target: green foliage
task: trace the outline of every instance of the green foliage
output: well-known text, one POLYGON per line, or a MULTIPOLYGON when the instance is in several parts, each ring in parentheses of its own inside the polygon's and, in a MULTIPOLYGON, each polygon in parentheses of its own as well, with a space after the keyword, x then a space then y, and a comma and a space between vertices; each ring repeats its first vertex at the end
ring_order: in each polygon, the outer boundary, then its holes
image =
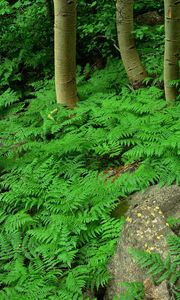
POLYGON ((180 237, 179 237, 175 235, 170 235, 167 237, 167 241, 169 248, 169 253, 165 260, 162 259, 159 253, 151 253, 140 250, 134 249, 129 249, 130 254, 131 254, 139 265, 147 270, 147 275, 150 275, 152 279, 155 284, 156 285, 160 284, 162 281, 167 280, 170 284, 172 288, 172 291, 176 299, 179 299, 179 286, 177 286, 178 282, 180 278, 179 266, 180 260, 180 237))
POLYGON ((104 179, 98 176, 97 169, 91 167, 88 161, 88 148, 87 137, 82 137, 86 111, 83 105, 82 112, 79 116, 71 117, 70 112, 60 108, 53 116, 52 112, 56 106, 54 103, 55 95, 52 91, 52 82, 48 83, 42 90, 40 82, 34 85, 37 90, 36 95, 37 99, 29 101, 28 110, 18 104, 14 93, 9 90, 4 93, 2 99, 1 112, 4 116, 0 122, 0 126, 3 133, 1 139, 2 145, 0 149, 2 173, 1 180, 1 239, 0 246, 1 254, 0 267, 2 276, 0 278, 1 284, 0 299, 7 299, 58 299, 82 299, 82 289, 86 286, 90 288, 106 284, 109 278, 106 268, 108 260, 112 254, 124 220, 116 220, 110 217, 110 213, 115 205, 118 193, 110 181, 104 186, 104 179))
MULTIPOLYGON (((17 92, 19 97, 24 98, 31 95, 32 88, 32 82, 44 78, 53 77, 53 0, 38 0, 30 1, 14 0, 10 1, 6 0, 1 0, 0 7, 0 48, 1 58, 0 75, 1 79, 0 86, 0 94, 10 87, 17 92)), ((115 4, 112 0, 94 1, 89 1, 79 0, 77 10, 78 14, 77 35, 77 61, 84 67, 88 61, 92 66, 97 60, 100 57, 114 56, 119 56, 119 52, 115 47, 117 44, 117 38, 115 16, 115 4)), ((135 26, 135 35, 137 39, 138 48, 143 50, 144 53, 152 50, 152 43, 155 49, 163 49, 163 27, 159 26, 152 27, 146 26, 135 26)), ((163 9, 163 1, 157 2, 150 0, 143 1, 139 0, 134 4, 135 16, 153 9, 163 9)), ((157 61, 152 65, 147 63, 150 69, 154 71, 149 74, 159 73, 159 62, 156 58, 157 56, 154 52, 147 55, 152 62, 157 61)))
MULTIPOLYGON (((96 1, 78 1, 78 33, 77 56, 80 63, 78 81, 81 103, 71 112, 55 104, 54 81, 46 79, 52 77, 53 59, 53 34, 52 1, 37 0, 33 1, 14 1, 0 0, 0 51, 1 55, 0 78, 0 117, 0 173, 1 177, 0 190, 0 300, 83 299, 83 294, 86 289, 96 289, 106 285, 110 277, 107 271, 107 264, 114 251, 120 233, 124 223, 123 217, 116 219, 112 217, 112 212, 118 204, 120 198, 155 183, 166 184, 179 183, 180 175, 179 146, 180 126, 179 121, 180 107, 178 103, 172 108, 166 107, 161 90, 154 86, 136 91, 128 84, 123 67, 119 60, 108 60, 106 69, 92 73, 91 65, 96 56, 119 55, 114 46, 116 42, 115 15, 115 5, 110 0, 96 1), (121 167, 135 162, 139 164, 135 171, 121 173, 114 183, 106 174, 109 168, 121 167), (88 81, 85 74, 90 70, 90 77, 88 81), (91 63, 83 68, 87 62, 91 63)), ((154 80, 154 85, 162 80, 162 66, 159 62, 163 49, 162 42, 163 26, 151 28, 146 26, 136 26, 135 33, 139 48, 143 48, 144 55, 143 59, 149 74, 154 80), (154 52, 158 46, 158 55, 154 52)), ((141 13, 149 9, 162 9, 162 2, 144 1, 138 0, 135 4, 135 14, 141 13)), ((128 284, 126 299, 141 299, 143 292, 139 283, 128 284)), ((176 240, 170 240, 172 255, 177 255, 176 240)))
POLYGON ((140 282, 124 282, 120 284, 120 285, 126 288, 126 291, 122 294, 120 298, 117 296, 115 296, 113 300, 143 300, 144 298, 144 287, 142 283, 140 282))
POLYGON ((148 8, 150 10, 157 9, 162 9, 163 5, 163 0, 161 0, 157 2, 156 2, 152 0, 138 0, 134 3, 134 7, 135 11, 144 11, 145 9, 145 12, 148 8))
POLYGON ((167 220, 168 224, 173 228, 180 225, 180 218, 169 217, 167 220))
POLYGON ((78 35, 80 39, 81 46, 79 48, 78 55, 82 58, 83 54, 87 56, 88 53, 92 54, 93 53, 97 55, 102 55, 107 57, 107 55, 111 54, 114 47, 113 45, 114 41, 112 40, 116 37, 115 16, 115 4, 111 1, 107 0, 99 1, 89 1, 80 0, 78 3, 78 35), (81 49, 83 49, 83 53, 81 49))
POLYGON ((18 101, 17 95, 9 89, 2 95, 0 128, 1 134, 0 161, 1 182, 0 207, 1 236, 0 243, 0 250, 1 254, 0 265, 1 274, 0 279, 1 284, 0 299, 6 299, 82 299, 83 289, 104 286, 110 278, 107 272, 107 264, 113 252, 122 227, 125 220, 112 218, 111 213, 118 203, 119 198, 158 182, 162 184, 179 182, 179 104, 167 109, 160 90, 155 87, 133 91, 126 84, 126 80, 119 77, 113 69, 118 66, 116 61, 112 61, 106 69, 95 73, 89 81, 85 81, 82 76, 79 80, 79 91, 82 99, 77 108, 72 111, 67 110, 55 104, 54 82, 50 81, 33 83, 35 91, 33 99, 28 99, 24 102, 18 101), (134 171, 123 172, 114 182, 107 176, 105 171, 110 167, 118 167, 137 161, 139 165, 134 171), (119 81, 123 81, 123 86, 119 86, 119 81))
POLYGON ((41 76, 47 76, 51 73, 52 75, 52 68, 48 67, 53 65, 53 24, 51 25, 48 17, 47 8, 44 0, 28 1, 17 0, 11 5, 7 0, 3 0, 0 5, 0 48, 1 58, 0 75, 1 79, 0 90, 5 91, 9 86, 19 92, 19 96, 24 96, 25 90, 26 88, 26 94, 28 89, 27 84, 31 81, 33 76, 35 81, 35 79, 41 76))
POLYGON ((135 38, 138 44, 138 51, 142 52, 142 56, 145 53, 149 52, 152 56, 153 54, 153 59, 156 59, 155 52, 156 50, 159 56, 160 53, 163 54, 164 48, 164 25, 149 26, 147 25, 136 25, 138 24, 135 25, 134 34, 135 38), (150 47, 150 42, 152 45, 152 47, 150 47), (161 38, 158 37, 162 36, 161 37, 161 38))
MULTIPOLYGON (((112 0, 94 1, 86 1, 82 0, 78 2, 78 36, 80 39, 81 46, 78 41, 78 54, 81 60, 85 54, 87 57, 87 53, 106 56, 106 58, 109 54, 118 55, 118 51, 115 49, 114 44, 117 44, 116 30, 115 23, 116 25, 115 16, 115 4, 112 0)), ((141 26, 140 28, 135 30, 137 38, 144 39, 149 41, 146 46, 149 47, 152 41, 156 44, 160 41, 159 36, 160 34, 159 29, 159 25, 155 30, 149 26, 141 26)), ((163 0, 156 2, 152 0, 139 0, 134 2, 134 7, 135 15, 152 10, 163 10, 163 0)), ((140 45, 141 49, 142 47, 141 43, 140 45)), ((163 37, 162 42, 163 44, 163 37)))

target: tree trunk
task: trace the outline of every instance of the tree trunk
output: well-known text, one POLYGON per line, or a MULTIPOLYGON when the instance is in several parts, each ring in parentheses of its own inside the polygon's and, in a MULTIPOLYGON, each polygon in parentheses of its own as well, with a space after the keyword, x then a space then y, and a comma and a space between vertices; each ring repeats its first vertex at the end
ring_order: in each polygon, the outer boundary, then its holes
POLYGON ((147 75, 145 70, 141 63, 138 53, 135 46, 135 43, 133 35, 133 0, 117 0, 116 3, 116 20, 118 37, 119 47, 121 55, 122 60, 130 82, 132 82, 134 86, 138 86, 143 80, 147 75))
POLYGON ((54 0, 54 14, 55 18, 54 23, 54 32, 55 36, 54 38, 55 60, 55 81, 57 102, 71 108, 75 106, 77 99, 76 76, 76 0, 54 0))
POLYGON ((180 1, 174 0, 164 0, 165 14, 165 43, 164 66, 164 77, 165 93, 166 101, 169 102, 173 102, 178 94, 178 90, 176 86, 174 84, 173 87, 170 83, 171 80, 176 80, 180 79, 179 63, 180 47, 180 1))

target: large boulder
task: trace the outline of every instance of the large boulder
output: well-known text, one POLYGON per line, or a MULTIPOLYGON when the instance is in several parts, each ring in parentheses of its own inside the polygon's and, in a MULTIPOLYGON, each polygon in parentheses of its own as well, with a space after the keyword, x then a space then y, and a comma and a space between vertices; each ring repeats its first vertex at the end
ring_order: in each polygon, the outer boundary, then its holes
POLYGON ((128 251, 128 248, 135 248, 160 253, 163 258, 167 257, 168 250, 165 236, 170 233, 173 234, 166 221, 166 217, 171 216, 180 217, 180 187, 173 185, 174 186, 161 188, 158 186, 153 186, 147 189, 144 193, 140 192, 136 193, 127 199, 130 204, 130 207, 126 215, 126 223, 118 243, 115 254, 109 265, 109 270, 112 276, 112 279, 108 286, 106 291, 105 300, 112 300, 115 295, 122 295, 123 291, 123 288, 116 284, 122 282, 134 282, 139 281, 144 282, 145 292, 145 300, 168 300, 172 299, 169 294, 168 287, 166 282, 161 283, 159 286, 155 287, 151 281, 147 276, 145 271, 139 268, 128 251))

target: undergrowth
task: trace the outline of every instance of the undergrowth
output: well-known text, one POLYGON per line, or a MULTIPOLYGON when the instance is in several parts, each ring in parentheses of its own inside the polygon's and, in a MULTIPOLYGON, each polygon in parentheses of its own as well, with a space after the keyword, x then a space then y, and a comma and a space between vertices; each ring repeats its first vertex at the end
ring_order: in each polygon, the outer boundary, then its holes
POLYGON ((119 219, 112 218, 111 213, 122 198, 135 191, 143 189, 152 184, 158 183, 162 185, 167 184, 180 183, 180 163, 179 158, 180 150, 180 107, 179 103, 167 109, 161 90, 154 86, 133 91, 123 78, 123 86, 119 84, 119 77, 113 71, 113 66, 106 69, 95 73, 89 81, 85 81, 83 77, 79 78, 80 85, 79 89, 81 101, 74 110, 68 110, 55 104, 54 83, 51 81, 34 83, 35 92, 32 98, 23 102, 19 101, 17 94, 9 89, 2 94, 0 108, 1 112, 0 129, 2 133, 0 141, 0 170, 1 174, 0 215, 1 228, 0 233, 0 299, 10 300, 67 299, 83 299, 84 291, 106 285, 110 277, 106 268, 108 261, 112 255, 124 221, 123 217, 119 219), (108 177, 107 170, 129 164, 138 163, 138 167, 133 172, 127 171, 117 177, 115 181, 108 177))

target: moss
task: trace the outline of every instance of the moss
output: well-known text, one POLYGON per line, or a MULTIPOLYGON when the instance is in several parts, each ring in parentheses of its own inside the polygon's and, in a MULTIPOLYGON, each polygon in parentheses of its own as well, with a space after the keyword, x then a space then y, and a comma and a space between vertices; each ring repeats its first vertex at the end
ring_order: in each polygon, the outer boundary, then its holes
POLYGON ((125 215, 129 208, 129 201, 128 203, 127 199, 121 199, 118 204, 116 208, 112 211, 112 217, 116 218, 117 219, 118 219, 123 216, 125 215))

